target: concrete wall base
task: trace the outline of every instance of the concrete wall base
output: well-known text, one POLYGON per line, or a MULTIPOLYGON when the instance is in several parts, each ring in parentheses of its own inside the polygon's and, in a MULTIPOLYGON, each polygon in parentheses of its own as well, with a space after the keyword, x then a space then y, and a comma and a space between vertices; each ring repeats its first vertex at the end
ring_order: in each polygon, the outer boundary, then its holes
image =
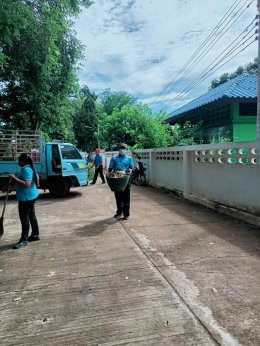
POLYGON ((169 188, 163 185, 158 185, 148 184, 151 186, 173 194, 174 197, 185 199, 194 203, 199 204, 216 211, 232 217, 239 220, 243 221, 256 227, 260 227, 260 218, 259 216, 224 205, 211 201, 205 198, 189 194, 185 194, 181 191, 173 189, 169 189, 169 188))

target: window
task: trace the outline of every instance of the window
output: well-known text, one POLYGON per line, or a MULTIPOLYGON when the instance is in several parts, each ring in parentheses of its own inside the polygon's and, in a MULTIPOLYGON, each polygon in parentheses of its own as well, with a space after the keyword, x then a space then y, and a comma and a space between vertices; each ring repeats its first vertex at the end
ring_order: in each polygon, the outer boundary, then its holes
POLYGON ((74 159, 81 160, 82 158, 80 154, 77 149, 73 146, 69 145, 61 145, 60 147, 63 159, 74 159))
POLYGON ((257 114, 257 103, 253 103, 249 102, 251 103, 240 103, 239 106, 239 115, 242 116, 256 116, 257 114))
POLYGON ((56 145, 52 145, 52 170, 55 172, 60 172, 61 170, 61 162, 59 150, 58 145, 54 144, 56 145))

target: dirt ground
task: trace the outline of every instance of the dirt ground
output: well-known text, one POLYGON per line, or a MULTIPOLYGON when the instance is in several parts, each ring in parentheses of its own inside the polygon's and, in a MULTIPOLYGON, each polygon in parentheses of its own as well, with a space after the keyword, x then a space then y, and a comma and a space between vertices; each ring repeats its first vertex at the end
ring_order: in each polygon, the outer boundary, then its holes
POLYGON ((15 197, 11 196, 7 209, 4 237, 0 241, 0 345, 112 345, 260 345, 260 306, 259 302, 260 266, 260 231, 255 228, 204 208, 181 200, 151 187, 132 187, 131 200, 131 215, 128 221, 114 219, 115 207, 114 194, 99 180, 96 185, 75 189, 65 199, 54 199, 47 193, 42 193, 37 204, 37 213, 41 234, 41 241, 33 243, 20 250, 13 250, 12 245, 19 239, 20 228, 15 197))

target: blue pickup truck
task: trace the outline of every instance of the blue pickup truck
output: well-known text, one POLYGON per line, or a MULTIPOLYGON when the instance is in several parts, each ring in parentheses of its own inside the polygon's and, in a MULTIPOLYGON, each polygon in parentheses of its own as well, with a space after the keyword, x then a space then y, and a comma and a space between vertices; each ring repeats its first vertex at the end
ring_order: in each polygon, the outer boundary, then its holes
POLYGON ((33 159, 36 170, 40 177, 40 189, 49 190, 55 197, 62 197, 66 196, 72 187, 84 186, 88 185, 87 166, 86 160, 82 158, 81 154, 75 146, 71 144, 58 141, 50 142, 45 142, 41 133, 34 133, 26 131, 0 131, 0 188, 3 192, 6 191, 8 184, 8 173, 18 174, 20 170, 17 160, 20 154, 24 152, 30 155, 33 159))

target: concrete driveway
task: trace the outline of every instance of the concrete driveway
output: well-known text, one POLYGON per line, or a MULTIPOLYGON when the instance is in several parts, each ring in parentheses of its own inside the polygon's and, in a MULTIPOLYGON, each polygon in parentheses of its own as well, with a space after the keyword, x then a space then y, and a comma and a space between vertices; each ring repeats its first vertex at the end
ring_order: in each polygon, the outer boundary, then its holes
POLYGON ((128 221, 114 219, 115 203, 113 194, 106 185, 98 184, 74 190, 67 199, 54 199, 48 194, 42 194, 36 206, 42 240, 19 250, 12 250, 11 246, 19 239, 20 227, 15 198, 11 197, 7 209, 4 237, 0 240, 0 345, 107 345, 260 345, 260 308, 259 304, 260 264, 259 256, 260 240, 259 230, 203 208, 187 203, 168 194, 149 187, 139 187, 133 186, 131 216, 128 221))

